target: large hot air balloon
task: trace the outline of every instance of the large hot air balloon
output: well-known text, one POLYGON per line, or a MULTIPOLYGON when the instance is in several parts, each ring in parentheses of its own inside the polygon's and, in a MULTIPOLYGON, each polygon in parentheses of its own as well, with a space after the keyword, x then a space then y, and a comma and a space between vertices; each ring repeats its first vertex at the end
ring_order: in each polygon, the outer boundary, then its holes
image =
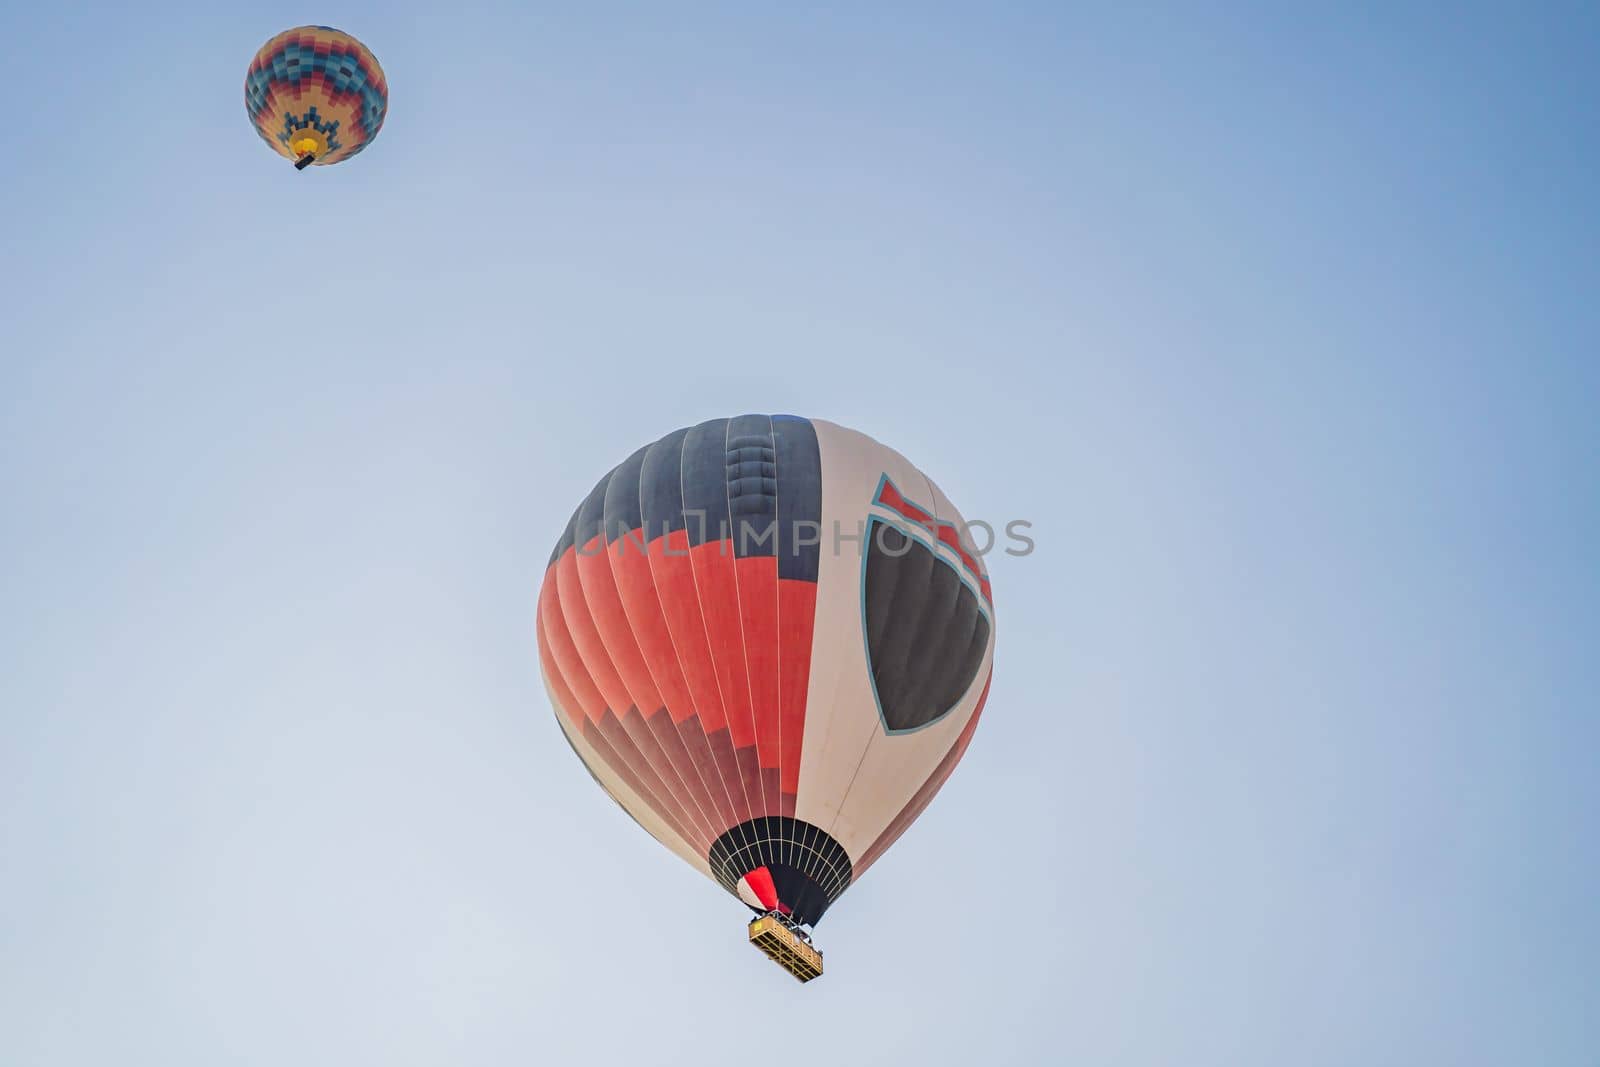
POLYGON ((995 640, 990 582, 958 512, 935 484, 904 457, 862 434, 828 422, 787 416, 745 415, 678 430, 639 450, 605 475, 572 516, 550 559, 538 601, 538 642, 543 676, 565 737, 601 787, 646 831, 756 912, 750 939, 804 982, 822 971, 807 928, 894 843, 937 793, 967 748, 988 693, 995 640))
POLYGON ((370 51, 354 37, 329 27, 305 26, 279 33, 263 46, 250 64, 245 84, 246 111, 261 137, 281 155, 295 161, 296 168, 338 163, 360 152, 378 135, 387 111, 387 86, 383 71, 370 51))

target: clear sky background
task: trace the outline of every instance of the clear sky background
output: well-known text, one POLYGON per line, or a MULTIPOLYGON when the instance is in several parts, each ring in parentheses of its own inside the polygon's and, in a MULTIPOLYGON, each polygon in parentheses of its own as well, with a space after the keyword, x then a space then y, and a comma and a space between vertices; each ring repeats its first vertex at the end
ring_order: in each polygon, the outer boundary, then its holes
POLYGON ((1600 214, 1596 207, 1600 18, 1593 5, 1333 5, 1071 10, 1065 5, 326 4, 12 5, 0 17, 6 83, 0 407, 0 1060, 6 1067, 605 1064, 1571 1065, 1592 1064, 1600 1043, 1600 571, 1600 214), (587 488, 635 447, 679 426, 748 410, 812 414, 866 430, 928 470, 969 517, 1034 522, 1035 554, 992 557, 999 633, 994 691, 969 755, 928 813, 819 926, 829 974, 803 988, 744 945, 746 910, 643 835, 600 793, 562 741, 537 675, 533 598, 551 545, 587 488), (297 174, 258 140, 242 110, 244 67, 273 32, 310 21, 348 29, 375 49, 392 83, 390 119, 372 148, 344 165, 297 174))

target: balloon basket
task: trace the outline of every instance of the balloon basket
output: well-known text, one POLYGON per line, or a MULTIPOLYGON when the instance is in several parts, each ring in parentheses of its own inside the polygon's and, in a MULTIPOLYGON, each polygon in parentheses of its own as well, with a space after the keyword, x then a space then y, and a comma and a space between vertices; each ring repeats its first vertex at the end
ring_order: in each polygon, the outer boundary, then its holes
POLYGON ((777 912, 770 912, 753 920, 749 925, 749 941, 768 957, 803 983, 820 976, 823 971, 823 954, 810 944, 809 940, 799 927, 777 912))

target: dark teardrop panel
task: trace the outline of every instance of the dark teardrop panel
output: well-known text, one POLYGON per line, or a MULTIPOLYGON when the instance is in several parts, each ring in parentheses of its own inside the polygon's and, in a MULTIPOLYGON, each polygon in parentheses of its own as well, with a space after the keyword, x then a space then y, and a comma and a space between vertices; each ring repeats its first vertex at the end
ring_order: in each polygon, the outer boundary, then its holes
POLYGON ((975 591, 961 579, 954 566, 920 542, 890 524, 874 521, 868 528, 863 592, 869 661, 876 693, 885 726, 892 733, 918 729, 939 720, 957 705, 974 683, 988 642, 990 622, 975 591))

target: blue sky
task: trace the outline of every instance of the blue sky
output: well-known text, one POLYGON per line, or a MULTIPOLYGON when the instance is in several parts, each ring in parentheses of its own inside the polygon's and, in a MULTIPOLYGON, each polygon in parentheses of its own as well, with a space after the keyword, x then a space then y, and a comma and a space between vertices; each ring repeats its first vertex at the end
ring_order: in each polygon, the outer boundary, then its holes
POLYGON ((9 74, 0 417, 0 1062, 10 1065, 669 1063, 1535 1064, 1590 1064, 1600 1015, 1600 850, 1597 846, 1600 230, 1594 194, 1599 16, 1582 4, 1099 10, 1040 5, 483 6, 334 3, 241 8, 30 5, 0 14, 0 60, 9 74), (803 989, 743 945, 743 910, 631 826, 563 745, 537 677, 533 594, 568 513, 605 469, 671 428, 742 411, 793 411, 857 426, 912 457, 970 517, 1033 522, 1035 554, 992 557, 999 645, 991 703, 966 760, 924 818, 819 927, 830 973, 803 989), (374 146, 348 164, 297 174, 260 144, 242 112, 244 66, 270 34, 307 21, 340 26, 371 44, 391 80, 390 118, 374 146))

